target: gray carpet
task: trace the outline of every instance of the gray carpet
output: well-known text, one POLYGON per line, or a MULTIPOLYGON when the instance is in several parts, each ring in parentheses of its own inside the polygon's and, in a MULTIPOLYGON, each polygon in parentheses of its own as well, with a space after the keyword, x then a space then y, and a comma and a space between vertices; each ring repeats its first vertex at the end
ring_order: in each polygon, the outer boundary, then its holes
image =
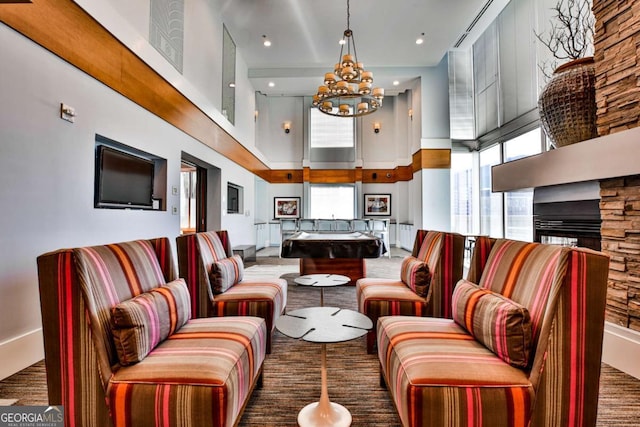
MULTIPOLYGON (((273 343, 273 350, 265 362, 263 388, 255 391, 240 422, 240 427, 295 426, 297 413, 304 405, 318 400, 320 391, 320 345, 288 338, 276 332, 273 343)), ((366 354, 365 341, 364 337, 355 340, 327 346, 328 386, 330 399, 345 406, 351 411, 354 426, 376 426, 395 427, 400 425, 396 412, 386 390, 380 387, 377 356, 366 354)), ((604 364, 602 369, 597 426, 628 426, 637 425, 640 418, 640 381, 604 364)), ((289 310, 318 305, 320 296, 319 289, 298 286, 292 281, 298 274, 298 260, 286 260, 275 257, 258 257, 257 262, 247 264, 245 273, 248 278, 262 275, 284 277, 289 283, 289 310)), ((18 399, 17 405, 42 405, 47 403, 44 362, 40 362, 0 382, 0 399, 18 399)), ((367 275, 373 277, 397 278, 402 253, 390 259, 384 258, 367 261, 367 275)), ((351 286, 325 289, 325 305, 355 309, 355 289, 351 286)))

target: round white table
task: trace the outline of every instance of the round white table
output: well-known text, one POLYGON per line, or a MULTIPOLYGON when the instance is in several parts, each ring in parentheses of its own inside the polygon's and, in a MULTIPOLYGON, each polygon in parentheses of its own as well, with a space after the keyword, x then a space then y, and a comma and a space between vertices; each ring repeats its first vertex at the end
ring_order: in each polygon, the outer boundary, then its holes
POLYGON ((348 409, 341 405, 330 401, 327 388, 326 355, 326 344, 348 341, 365 335, 373 326, 372 321, 366 316, 356 311, 332 307, 312 307, 291 311, 276 320, 276 327, 280 332, 289 337, 322 344, 321 359, 321 393, 320 400, 306 405, 298 414, 297 420, 300 427, 318 427, 333 426, 346 427, 351 425, 352 417, 348 409))
POLYGON ((320 306, 324 306, 324 288, 328 287, 339 286, 349 283, 350 279, 349 277, 343 275, 333 274, 308 274, 310 275, 305 275, 295 278, 294 281, 296 284, 304 286, 319 287, 321 292, 320 306))

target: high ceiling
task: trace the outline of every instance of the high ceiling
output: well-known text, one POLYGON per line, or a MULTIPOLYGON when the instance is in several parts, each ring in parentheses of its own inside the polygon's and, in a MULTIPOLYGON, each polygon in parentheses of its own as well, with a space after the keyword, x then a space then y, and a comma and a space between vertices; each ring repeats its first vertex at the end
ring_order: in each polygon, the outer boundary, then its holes
MULTIPOLYGON (((223 20, 249 68, 249 76, 256 90, 268 95, 312 95, 322 82, 324 74, 332 70, 339 57, 340 49, 338 42, 347 26, 347 0, 219 0, 223 20), (270 47, 263 47, 264 35, 273 43, 270 47), (275 83, 273 87, 268 86, 269 81, 275 83)), ((437 65, 453 46, 467 47, 492 22, 509 0, 350 0, 350 24, 356 44, 358 60, 374 73, 374 86, 381 86, 390 95, 404 91, 412 80, 419 76, 421 68, 437 65), (423 32, 424 43, 418 46, 415 41, 423 32), (396 86, 392 85, 394 80, 400 83, 396 86)))

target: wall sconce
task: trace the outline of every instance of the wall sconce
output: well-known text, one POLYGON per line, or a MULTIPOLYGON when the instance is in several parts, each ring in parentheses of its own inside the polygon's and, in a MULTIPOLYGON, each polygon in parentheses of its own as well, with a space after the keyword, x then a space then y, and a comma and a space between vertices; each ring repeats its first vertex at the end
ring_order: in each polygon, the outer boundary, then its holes
POLYGON ((256 110, 254 112, 254 122, 257 122, 259 116, 259 112, 260 111, 256 110))
POLYGON ((413 110, 411 107, 408 111, 408 114, 411 121, 413 120, 413 110))
POLYGON ((380 132, 381 128, 381 124, 378 122, 374 122, 373 127, 376 134, 380 132))
POLYGON ((291 125, 291 123, 289 122, 284 122, 283 125, 284 131, 286 134, 290 133, 291 125))

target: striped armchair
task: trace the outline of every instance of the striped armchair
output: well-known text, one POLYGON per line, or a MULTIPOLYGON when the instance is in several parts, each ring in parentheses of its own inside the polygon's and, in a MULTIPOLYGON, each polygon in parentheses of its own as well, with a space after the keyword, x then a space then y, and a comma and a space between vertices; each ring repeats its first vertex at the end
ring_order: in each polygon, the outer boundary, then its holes
POLYGON ((480 279, 477 285, 465 280, 457 283, 452 302, 453 319, 420 318, 401 316, 380 317, 377 330, 378 354, 381 365, 381 373, 404 426, 444 425, 449 426, 543 426, 572 427, 595 426, 596 420, 609 258, 603 254, 589 250, 500 239, 485 239, 477 250, 487 254, 486 262, 476 257, 474 274, 480 279))
POLYGON ((98 246, 59 250, 41 255, 37 259, 43 327, 49 404, 64 406, 65 426, 138 426, 142 425, 231 426, 237 423, 254 387, 261 383, 267 333, 264 320, 256 317, 190 320, 189 294, 184 281, 177 279, 170 243, 167 237, 98 246))
POLYGON ((417 230, 412 256, 405 259, 398 279, 367 278, 359 279, 356 283, 356 295, 359 311, 368 316, 372 321, 375 327, 367 333, 367 350, 370 355, 375 352, 376 337, 375 326, 379 317, 393 315, 427 316, 451 318, 451 296, 455 285, 463 275, 464 235, 435 231, 417 230), (415 266, 419 261, 427 265, 429 278, 420 290, 412 285, 411 272, 415 270, 415 266), (413 264, 408 262, 415 257, 413 264))
POLYGON ((287 283, 284 279, 274 278, 246 279, 242 277, 243 263, 236 255, 234 262, 228 263, 234 258, 227 230, 216 231, 210 231, 184 235, 177 237, 177 248, 180 277, 184 278, 191 293, 193 317, 208 317, 250 315, 265 319, 268 333, 267 340, 267 353, 271 353, 271 339, 277 318, 285 311, 287 302, 287 283), (216 290, 211 277, 212 269, 224 262, 233 266, 235 276, 228 288, 216 290))

